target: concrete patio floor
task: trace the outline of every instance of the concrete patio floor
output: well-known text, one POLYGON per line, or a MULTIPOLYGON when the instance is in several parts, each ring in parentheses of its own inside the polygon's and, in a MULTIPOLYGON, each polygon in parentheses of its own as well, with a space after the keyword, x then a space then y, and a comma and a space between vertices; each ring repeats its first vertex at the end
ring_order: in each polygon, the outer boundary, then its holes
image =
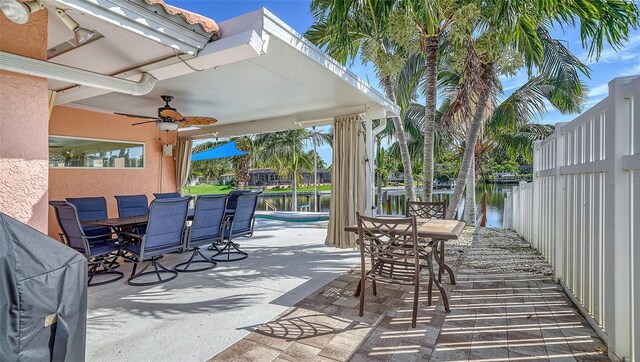
POLYGON ((605 346, 558 285, 542 272, 524 272, 516 270, 532 263, 524 261, 536 258, 540 264, 541 256, 535 257, 530 249, 513 246, 517 239, 505 248, 500 245, 491 245, 498 237, 487 231, 482 238, 475 235, 470 250, 464 252, 476 264, 479 255, 483 256, 493 251, 495 259, 502 259, 517 271, 510 272, 489 272, 485 269, 469 268, 463 263, 457 270, 458 283, 454 287, 445 282, 451 305, 451 313, 445 314, 436 290, 434 306, 426 306, 426 285, 421 292, 417 328, 410 327, 413 292, 411 287, 379 285, 377 296, 373 297, 370 284, 366 292, 366 304, 364 317, 358 317, 358 299, 352 296, 359 278, 357 268, 347 272, 297 303, 266 324, 253 326, 256 330, 215 357, 211 361, 491 361, 519 361, 540 360, 563 361, 608 361, 605 346))
MULTIPOLYGON (((326 231, 308 223, 286 223, 258 219, 254 236, 248 239, 237 239, 243 249, 249 253, 248 259, 232 263, 219 263, 217 269, 201 272, 180 274, 176 280, 150 287, 134 287, 125 283, 133 264, 122 262, 119 270, 126 272, 126 278, 117 282, 88 289, 87 360, 96 361, 131 360, 150 361, 204 361, 250 333, 254 326, 267 322, 324 285, 356 265, 358 254, 351 250, 341 250, 324 246, 326 231)), ((168 268, 188 259, 189 255, 167 254, 161 262, 168 268)), ((212 255, 212 251, 204 251, 205 255, 212 255)))

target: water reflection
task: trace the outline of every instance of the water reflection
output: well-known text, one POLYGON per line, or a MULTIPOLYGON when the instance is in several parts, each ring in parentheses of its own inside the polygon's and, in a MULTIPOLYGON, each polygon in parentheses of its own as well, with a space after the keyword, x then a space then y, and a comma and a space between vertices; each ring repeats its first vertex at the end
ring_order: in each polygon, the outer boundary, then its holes
MULTIPOLYGON (((479 203, 485 190, 488 192, 487 215, 487 226, 492 227, 502 227, 503 208, 503 204, 506 193, 512 189, 512 185, 506 185, 488 184, 486 185, 478 185, 476 192, 477 202, 479 203)), ((279 211, 291 211, 291 195, 279 195, 261 194, 258 206, 258 210, 269 210, 269 204, 279 211)), ((405 198, 403 194, 398 196, 389 196, 387 201, 383 205, 383 214, 400 215, 405 213, 405 198)), ((315 202, 312 195, 304 194, 298 195, 298 209, 304 211, 315 211, 315 202)), ((319 196, 319 211, 326 212, 329 210, 330 200, 330 194, 323 194, 319 196)), ((449 200, 449 194, 440 194, 435 197, 441 200, 449 200)), ((461 214, 464 207, 464 199, 459 212, 461 214)))

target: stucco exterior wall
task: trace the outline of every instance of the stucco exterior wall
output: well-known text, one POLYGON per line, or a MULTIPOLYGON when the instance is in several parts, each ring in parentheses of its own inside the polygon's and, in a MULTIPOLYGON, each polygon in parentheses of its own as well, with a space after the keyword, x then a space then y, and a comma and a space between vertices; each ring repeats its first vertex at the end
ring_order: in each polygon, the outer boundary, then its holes
MULTIPOLYGON (((117 206, 114 195, 146 194, 151 202, 154 192, 176 192, 175 158, 162 155, 162 144, 175 142, 178 133, 159 131, 154 123, 132 126, 137 120, 121 116, 61 106, 57 106, 53 108, 49 129, 49 135, 81 137, 110 140, 144 142, 145 146, 145 169, 71 169, 53 168, 49 169, 49 200, 63 200, 68 197, 103 196, 107 199, 109 216, 117 217, 117 206)), ((56 237, 59 231, 52 208, 49 209, 49 235, 56 237)))
MULTIPOLYGON (((48 123, 49 117, 47 80, 15 73, 0 71, 0 211, 9 215, 43 232, 47 232, 48 199, 47 195, 48 179, 48 123)), ((37 59, 46 59, 47 39, 47 11, 43 10, 32 14, 28 23, 23 25, 15 24, 0 14, 0 50, 37 59)))

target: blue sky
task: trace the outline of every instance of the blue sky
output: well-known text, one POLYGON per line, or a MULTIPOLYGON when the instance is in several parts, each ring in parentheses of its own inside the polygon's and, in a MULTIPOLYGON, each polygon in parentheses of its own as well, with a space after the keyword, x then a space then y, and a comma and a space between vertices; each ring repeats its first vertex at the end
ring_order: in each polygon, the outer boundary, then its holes
MULTIPOLYGON (((589 98, 585 109, 590 107, 605 97, 608 92, 608 82, 615 77, 640 74, 640 30, 631 31, 629 42, 617 52, 610 47, 606 46, 599 60, 587 59, 587 51, 582 48, 578 30, 571 28, 557 29, 552 34, 555 38, 566 41, 568 48, 591 68, 591 78, 583 77, 584 81, 590 89, 589 98)), ((300 33, 305 32, 313 21, 309 11, 310 0, 280 0, 264 1, 242 0, 229 1, 225 0, 167 0, 168 3, 209 17, 219 22, 232 18, 257 9, 264 6, 300 33)), ((357 75, 379 89, 379 85, 372 68, 357 61, 347 66, 357 75)), ((512 92, 527 81, 527 75, 525 71, 521 71, 516 76, 508 78, 501 77, 506 96, 512 92)), ((569 121, 576 117, 576 114, 563 115, 548 106, 548 112, 540 119, 541 123, 552 124, 569 121)), ((318 150, 320 155, 327 164, 331 164, 331 151, 329 147, 324 147, 318 150)))

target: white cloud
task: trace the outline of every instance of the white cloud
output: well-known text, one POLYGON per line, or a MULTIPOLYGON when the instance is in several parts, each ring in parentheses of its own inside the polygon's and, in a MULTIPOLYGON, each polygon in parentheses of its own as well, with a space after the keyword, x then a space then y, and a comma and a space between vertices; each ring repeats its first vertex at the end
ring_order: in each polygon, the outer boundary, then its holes
POLYGON ((604 83, 590 89, 589 94, 589 98, 600 97, 598 96, 608 95, 609 89, 608 83, 604 83))
POLYGON ((640 63, 637 64, 626 69, 621 73, 619 74, 623 76, 640 75, 640 63))
MULTIPOLYGON (((599 59, 591 58, 588 64, 616 63, 625 62, 637 59, 640 55, 640 34, 637 34, 630 37, 629 41, 624 44, 617 50, 616 50, 609 46, 605 47, 601 53, 599 59)), ((588 52, 586 50, 578 57, 584 61, 587 61, 588 52)))

